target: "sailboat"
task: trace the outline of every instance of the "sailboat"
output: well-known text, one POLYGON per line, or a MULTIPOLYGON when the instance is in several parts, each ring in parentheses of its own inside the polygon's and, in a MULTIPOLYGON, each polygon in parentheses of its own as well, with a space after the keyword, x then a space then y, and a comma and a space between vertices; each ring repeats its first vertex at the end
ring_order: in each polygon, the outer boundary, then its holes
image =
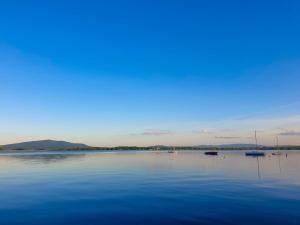
MULTIPOLYGON (((248 156, 265 156, 265 153, 262 151, 254 150, 256 151, 246 152, 245 155, 248 156)), ((256 130, 255 129, 255 134, 254 138, 255 136, 256 149, 258 149, 257 134, 256 130)))
POLYGON ((175 153, 176 151, 175 152, 175 147, 173 147, 173 150, 169 150, 168 153, 175 153))
POLYGON ((282 155, 282 154, 279 150, 278 140, 278 136, 276 136, 276 141, 277 151, 272 153, 272 155, 282 155))

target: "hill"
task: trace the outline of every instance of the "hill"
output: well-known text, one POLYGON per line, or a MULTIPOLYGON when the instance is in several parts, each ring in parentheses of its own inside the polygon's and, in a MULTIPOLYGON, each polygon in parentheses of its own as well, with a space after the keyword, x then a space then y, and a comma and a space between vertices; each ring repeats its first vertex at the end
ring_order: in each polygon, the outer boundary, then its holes
POLYGON ((61 148, 65 149, 74 148, 89 148, 90 146, 84 144, 76 143, 72 143, 64 141, 46 140, 41 140, 37 141, 23 142, 19 143, 11 144, 1 146, 2 149, 9 150, 21 150, 40 149, 54 149, 61 148))

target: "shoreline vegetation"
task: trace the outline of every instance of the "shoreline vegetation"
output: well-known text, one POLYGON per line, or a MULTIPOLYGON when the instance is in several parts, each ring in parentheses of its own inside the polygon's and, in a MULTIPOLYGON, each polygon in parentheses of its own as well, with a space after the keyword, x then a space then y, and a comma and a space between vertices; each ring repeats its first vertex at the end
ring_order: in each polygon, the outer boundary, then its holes
POLYGON ((59 151, 99 151, 103 150, 103 151, 107 150, 112 151, 117 150, 115 151, 126 150, 131 150, 156 151, 181 150, 181 151, 188 150, 197 150, 201 151, 208 150, 213 150, 218 151, 218 150, 222 151, 227 150, 237 150, 241 151, 252 150, 264 150, 268 151, 283 150, 300 150, 300 146, 280 146, 276 147, 260 146, 258 148, 254 147, 241 147, 239 148, 235 147, 231 148, 225 147, 227 148, 219 147, 209 147, 205 148, 201 147, 186 147, 182 146, 172 147, 149 147, 129 146, 120 146, 116 147, 98 147, 76 148, 48 148, 26 149, 21 148, 15 149, 4 149, 0 147, 0 153, 11 152, 38 152, 59 151))

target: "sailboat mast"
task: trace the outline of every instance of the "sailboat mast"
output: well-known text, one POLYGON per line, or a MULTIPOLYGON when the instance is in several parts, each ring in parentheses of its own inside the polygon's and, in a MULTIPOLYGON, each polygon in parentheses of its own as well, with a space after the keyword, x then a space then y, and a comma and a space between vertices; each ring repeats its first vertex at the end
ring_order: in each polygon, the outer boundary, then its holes
POLYGON ((258 148, 257 135, 257 131, 255 129, 255 140, 256 148, 258 148))

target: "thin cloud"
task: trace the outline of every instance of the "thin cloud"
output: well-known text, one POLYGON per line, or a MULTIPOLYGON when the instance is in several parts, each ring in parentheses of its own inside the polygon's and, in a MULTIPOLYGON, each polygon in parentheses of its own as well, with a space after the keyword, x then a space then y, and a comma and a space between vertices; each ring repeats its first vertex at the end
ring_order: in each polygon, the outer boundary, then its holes
POLYGON ((206 129, 202 129, 204 130, 194 130, 193 133, 202 134, 210 134, 214 133, 206 129))
POLYGON ((284 136, 300 136, 300 132, 295 131, 291 130, 292 131, 288 131, 279 133, 279 135, 284 136))
POLYGON ((145 130, 144 132, 140 133, 140 135, 147 136, 156 136, 169 135, 173 133, 169 130, 152 129, 147 129, 149 130, 145 130))
POLYGON ((215 136, 216 139, 233 139, 242 138, 240 136, 215 136))

